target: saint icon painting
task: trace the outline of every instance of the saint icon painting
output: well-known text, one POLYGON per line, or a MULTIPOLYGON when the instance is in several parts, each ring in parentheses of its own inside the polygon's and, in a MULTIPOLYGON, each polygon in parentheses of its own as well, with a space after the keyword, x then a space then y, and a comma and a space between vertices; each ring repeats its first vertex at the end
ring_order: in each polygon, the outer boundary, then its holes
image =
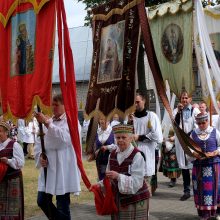
POLYGON ((168 61, 174 64, 178 63, 181 59, 183 54, 183 50, 184 42, 183 35, 181 29, 178 25, 174 24, 169 24, 165 29, 162 36, 161 43, 162 50, 164 55, 168 61))
POLYGON ((97 83, 104 83, 112 81, 121 79, 122 75, 123 63, 124 38, 125 22, 125 21, 121 21, 115 24, 112 24, 102 29, 101 38, 100 53, 99 66, 97 83))
POLYGON ((36 20, 36 16, 33 10, 28 10, 28 11, 21 13, 16 14, 11 20, 11 48, 10 61, 11 59, 10 68, 10 74, 12 77, 18 75, 22 75, 32 73, 34 69, 34 56, 35 46, 36 20))

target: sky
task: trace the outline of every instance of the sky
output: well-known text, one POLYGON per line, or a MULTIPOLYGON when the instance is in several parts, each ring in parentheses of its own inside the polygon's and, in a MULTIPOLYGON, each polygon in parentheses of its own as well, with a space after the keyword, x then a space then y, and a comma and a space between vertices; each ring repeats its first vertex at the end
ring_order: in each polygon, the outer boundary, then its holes
POLYGON ((87 13, 86 14, 85 6, 84 4, 80 2, 79 4, 77 0, 64 0, 66 13, 68 25, 69 28, 74 27, 83 26, 84 24, 84 19, 87 13))

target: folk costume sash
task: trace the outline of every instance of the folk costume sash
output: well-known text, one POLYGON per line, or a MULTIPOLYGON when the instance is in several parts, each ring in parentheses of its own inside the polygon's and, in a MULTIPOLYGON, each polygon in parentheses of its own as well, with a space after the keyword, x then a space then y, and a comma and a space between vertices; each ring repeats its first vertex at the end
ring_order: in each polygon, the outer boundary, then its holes
POLYGON ((92 117, 97 113, 103 114, 109 118, 115 113, 118 113, 122 118, 127 114, 132 112, 134 108, 135 83, 136 77, 135 79, 139 43, 140 29, 138 16, 137 5, 141 0, 129 0, 117 1, 115 0, 94 9, 93 12, 94 16, 93 17, 93 57, 91 70, 91 74, 85 110, 88 116, 92 117))
POLYGON ((30 119, 32 116, 33 108, 35 104, 39 104, 44 111, 49 114, 50 110, 49 108, 51 101, 52 70, 53 56, 54 35, 55 23, 55 2, 52 0, 35 0, 25 1, 3 0, 0 6, 0 39, 0 71, 1 75, 0 80, 0 84, 2 103, 2 107, 3 113, 6 118, 23 118, 30 119))
POLYGON ((183 86, 190 95, 194 89, 194 81, 192 69, 192 17, 193 5, 192 0, 180 1, 181 0, 176 0, 167 3, 161 4, 157 6, 150 7, 148 11, 148 17, 153 41, 156 54, 159 64, 161 71, 162 76, 164 81, 168 80, 171 90, 178 96, 180 96, 183 86))

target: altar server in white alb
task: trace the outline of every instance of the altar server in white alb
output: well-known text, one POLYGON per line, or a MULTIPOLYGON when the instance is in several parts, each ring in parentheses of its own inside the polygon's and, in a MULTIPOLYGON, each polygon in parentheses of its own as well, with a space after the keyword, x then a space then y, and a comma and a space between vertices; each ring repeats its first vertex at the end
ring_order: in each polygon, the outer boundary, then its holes
POLYGON ((46 156, 47 158, 45 160, 42 154, 40 141, 39 138, 35 146, 35 155, 36 165, 40 170, 40 175, 38 181, 38 204, 45 214, 49 219, 58 219, 69 220, 71 219, 70 212, 70 193, 76 193, 80 191, 80 175, 77 164, 75 152, 72 145, 70 135, 69 129, 63 103, 63 99, 61 95, 57 95, 53 98, 52 107, 54 115, 51 119, 41 113, 36 113, 35 116, 37 120, 45 125, 46 129, 44 138, 45 144, 46 156), (48 168, 47 169, 46 187, 45 185, 44 168, 48 168), (56 195, 56 206, 53 204, 52 199, 53 195, 56 195))
POLYGON ((136 111, 135 111, 133 119, 133 123, 135 136, 135 139, 137 142, 138 149, 144 153, 146 161, 145 168, 145 178, 146 178, 149 185, 151 178, 155 173, 155 150, 158 144, 163 142, 163 138, 161 124, 158 117, 154 112, 150 111, 148 111, 145 107, 146 99, 143 95, 139 93, 136 97, 135 100, 136 111))
MULTIPOLYGON (((186 134, 190 135, 193 130, 196 126, 195 116, 200 112, 198 108, 193 108, 191 104, 190 103, 190 99, 187 92, 183 91, 180 96, 180 102, 177 107, 174 111, 175 120, 178 125, 182 128, 186 134)), ((184 201, 191 197, 190 196, 190 181, 191 183, 190 176, 190 171, 188 170, 192 169, 192 164, 187 158, 181 146, 177 137, 175 137, 176 154, 179 167, 180 168, 182 169, 183 182, 184 192, 183 196, 181 196, 180 201, 184 201)))

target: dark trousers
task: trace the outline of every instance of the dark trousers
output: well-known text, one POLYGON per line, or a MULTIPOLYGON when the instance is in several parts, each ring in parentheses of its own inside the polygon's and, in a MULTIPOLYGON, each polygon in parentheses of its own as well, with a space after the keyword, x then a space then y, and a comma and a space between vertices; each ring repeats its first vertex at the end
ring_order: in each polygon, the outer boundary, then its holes
POLYGON ((25 156, 28 154, 27 149, 28 143, 24 142, 23 143, 23 151, 25 156))
POLYGON ((182 169, 183 183, 184 190, 184 194, 190 194, 190 184, 191 180, 190 177, 190 170, 188 169, 182 169))
POLYGON ((42 210, 48 218, 48 219, 53 220, 71 220, 70 211, 70 193, 67 193, 63 195, 57 195, 56 198, 56 202, 57 208, 52 202, 52 198, 54 197, 50 194, 46 194, 45 192, 38 192, 37 204, 42 210))

